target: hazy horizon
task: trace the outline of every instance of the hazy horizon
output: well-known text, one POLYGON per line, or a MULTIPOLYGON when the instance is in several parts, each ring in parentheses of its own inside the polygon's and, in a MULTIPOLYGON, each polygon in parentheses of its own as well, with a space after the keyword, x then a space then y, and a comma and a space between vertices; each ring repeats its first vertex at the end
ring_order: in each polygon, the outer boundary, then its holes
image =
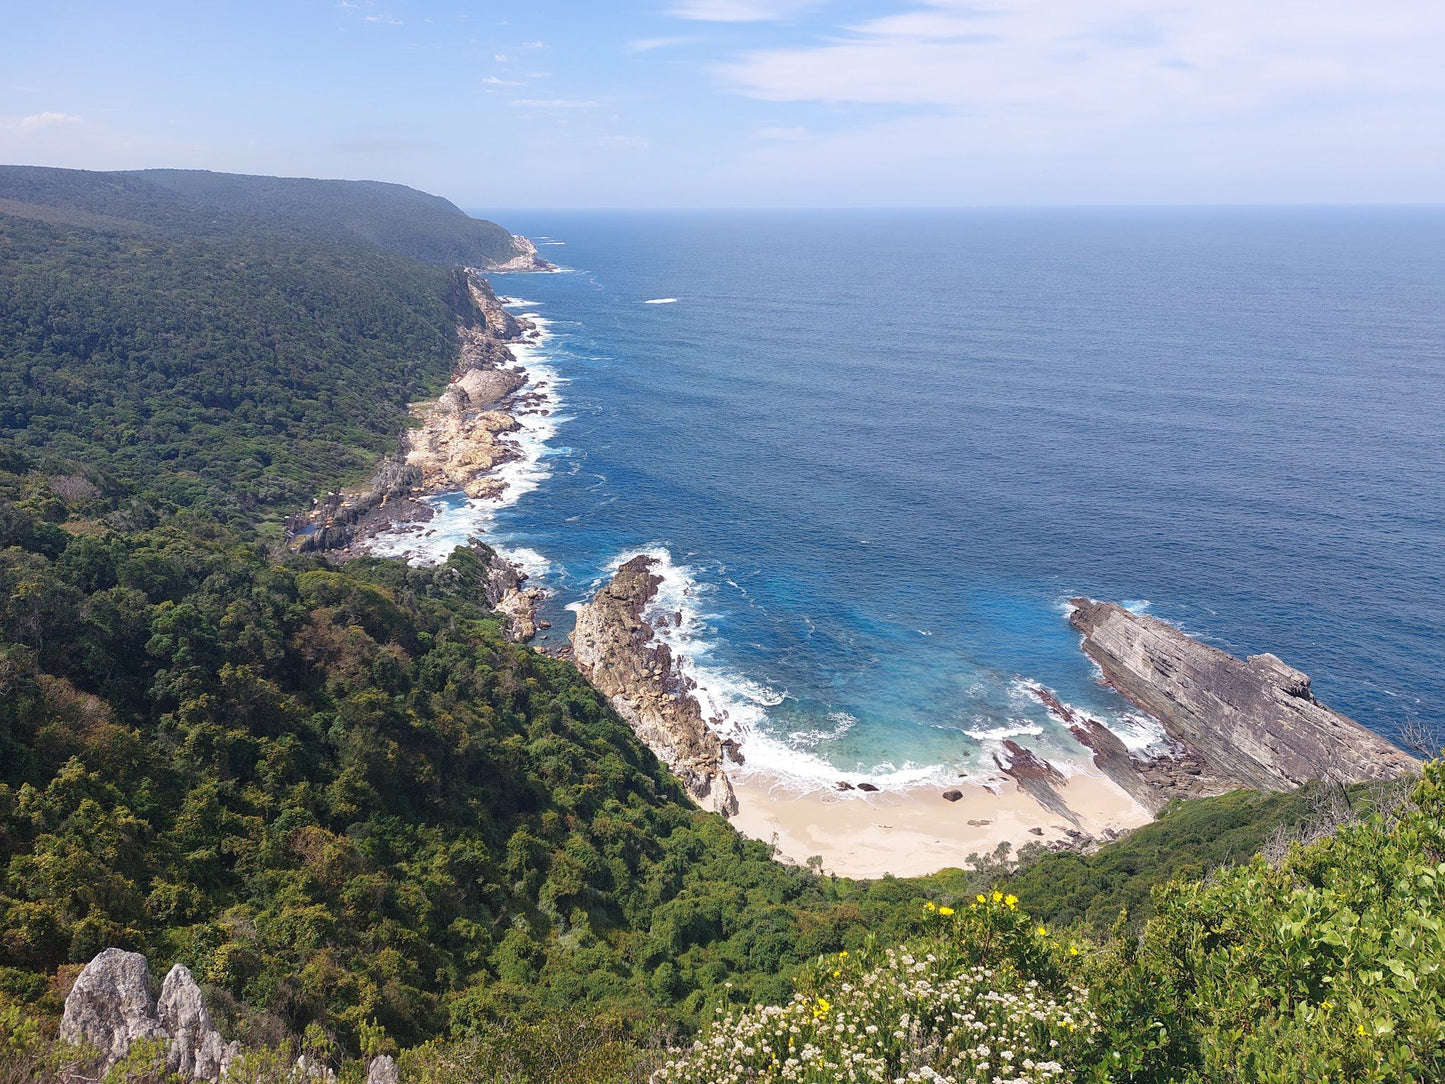
POLYGON ((0 80, 0 161, 102 170, 165 166, 259 174, 388 180, 436 193, 468 208, 637 209, 1353 205, 1435 205, 1445 187, 1445 6, 1414 0, 1367 10, 1344 0, 1157 4, 1108 0, 1087 7, 1047 0, 651 0, 622 11, 560 0, 479 4, 445 0, 309 0, 216 11, 168 0, 122 9, 89 0, 71 6, 12 11, 8 71, 0 80))

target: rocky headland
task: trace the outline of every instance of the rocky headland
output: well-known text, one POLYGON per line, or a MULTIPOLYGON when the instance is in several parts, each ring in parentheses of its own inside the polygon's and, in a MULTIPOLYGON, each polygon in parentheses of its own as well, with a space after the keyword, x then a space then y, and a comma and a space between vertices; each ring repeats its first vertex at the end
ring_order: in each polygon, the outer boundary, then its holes
POLYGON ((1069 622, 1083 634, 1083 649, 1100 668, 1105 682, 1164 726, 1168 747, 1132 755, 1110 731, 1037 690, 1051 712, 1068 724, 1078 740, 1093 751, 1095 766, 1156 811, 1171 798, 1209 796, 1244 787, 1280 792, 1315 780, 1348 783, 1395 778, 1418 771, 1420 763, 1357 722, 1322 705, 1312 694, 1309 677, 1268 653, 1240 659, 1198 641, 1161 619, 1134 613, 1117 604, 1076 597, 1069 622))
POLYGON ((637 734, 682 782, 689 795, 703 808, 730 816, 738 811, 738 801, 724 766, 725 755, 737 756, 736 747, 720 738, 710 726, 693 691, 695 686, 667 645, 656 638, 656 627, 645 617, 663 579, 653 571, 658 560, 644 554, 625 562, 589 603, 579 607, 571 640, 573 657, 579 669, 605 695, 637 734))

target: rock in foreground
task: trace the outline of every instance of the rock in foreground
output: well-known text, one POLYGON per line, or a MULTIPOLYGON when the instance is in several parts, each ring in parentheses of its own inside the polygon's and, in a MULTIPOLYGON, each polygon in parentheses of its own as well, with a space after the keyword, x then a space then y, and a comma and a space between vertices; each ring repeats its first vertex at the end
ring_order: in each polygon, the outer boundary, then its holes
POLYGON ((154 994, 147 961, 141 954, 109 947, 92 960, 80 974, 65 1001, 59 1037, 66 1042, 93 1048, 98 1056, 97 1075, 102 1075, 127 1055, 133 1044, 144 1039, 165 1041, 167 1069, 185 1079, 219 1081, 238 1052, 237 1043, 224 1044, 203 1003, 201 993, 188 969, 178 963, 165 978, 159 1002, 154 994))
POLYGON ((732 816, 739 806, 731 783, 723 768, 724 745, 705 720, 690 681, 666 644, 656 641, 654 628, 643 616, 663 579, 652 571, 657 559, 642 554, 627 561, 590 602, 579 608, 572 640, 574 660, 581 671, 607 696, 637 734, 681 781, 691 797, 704 809, 732 816))
POLYGON ((1355 721, 1320 704, 1311 693, 1309 677, 1267 653, 1242 660, 1197 641, 1162 620, 1130 612, 1117 604, 1077 598, 1069 622, 1084 634, 1083 649, 1102 669, 1107 683, 1162 723, 1169 737, 1183 747, 1183 756, 1197 761, 1193 783, 1180 797, 1221 793, 1241 786, 1280 792, 1314 780, 1350 782, 1393 778, 1419 770, 1418 762, 1355 721))

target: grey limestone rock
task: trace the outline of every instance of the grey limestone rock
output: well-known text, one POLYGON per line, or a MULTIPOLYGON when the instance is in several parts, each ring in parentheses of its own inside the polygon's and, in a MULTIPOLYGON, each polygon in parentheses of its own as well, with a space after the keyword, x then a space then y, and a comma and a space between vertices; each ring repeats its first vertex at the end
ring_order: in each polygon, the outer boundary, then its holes
POLYGON ((372 1060, 368 1069, 367 1080, 366 1084, 399 1084, 399 1073, 397 1065, 393 1058, 388 1055, 380 1055, 372 1060))
POLYGON ((63 1041, 92 1046, 100 1056, 99 1073, 103 1073, 124 1057, 137 1040, 168 1038, 159 1018, 146 959, 143 955, 109 947, 92 960, 82 971, 66 998, 60 1032, 63 1041))
POLYGON ((177 963, 164 980, 157 1008, 161 1024, 171 1041, 167 1054, 167 1068, 191 1080, 218 1081, 239 1052, 239 1043, 225 1044, 214 1026, 202 999, 201 992, 188 969, 177 963))

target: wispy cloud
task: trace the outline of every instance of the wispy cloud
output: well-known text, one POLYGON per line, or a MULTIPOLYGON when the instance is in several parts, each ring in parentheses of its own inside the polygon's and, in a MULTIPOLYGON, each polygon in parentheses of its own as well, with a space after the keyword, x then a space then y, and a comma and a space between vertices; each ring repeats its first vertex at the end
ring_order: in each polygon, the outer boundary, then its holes
POLYGON ((693 20, 736 23, 748 22, 777 21, 793 17, 807 10, 821 6, 822 0, 675 0, 667 12, 675 17, 693 20))
POLYGON ((511 104, 515 107, 549 109, 590 109, 599 107, 598 101, 560 98, 544 99, 524 98, 513 100, 511 104))
POLYGON ((1257 198, 1261 192, 1333 193, 1328 179, 1392 145, 1376 169, 1418 178, 1441 171, 1445 156, 1424 148, 1445 146, 1445 64, 1445 8, 1435 0, 1395 0, 1388 16, 1350 0, 1180 0, 1165 6, 1151 0, 990 0, 911 0, 894 14, 852 23, 813 45, 762 48, 742 53, 716 70, 736 92, 765 101, 831 106, 845 123, 804 141, 770 137, 744 164, 752 172, 796 179, 838 177, 887 192, 900 174, 937 180, 939 190, 971 200, 1146 199, 1163 190, 1175 199, 1257 198))
POLYGON ((364 21, 369 23, 393 26, 400 26, 404 25, 403 21, 392 16, 383 14, 369 14, 362 17, 364 21))
POLYGON ((673 37, 659 37, 639 39, 627 43, 624 47, 625 52, 633 54, 642 53, 689 44, 697 40, 695 38, 682 36, 673 37))
POLYGON ((518 87, 525 85, 523 81, 510 80, 506 80, 494 75, 490 75, 482 79, 482 83, 493 86, 518 87))
POLYGON ((17 124, 20 129, 26 131, 33 131, 60 126, 82 124, 84 119, 80 116, 56 111, 48 111, 22 117, 17 124))

